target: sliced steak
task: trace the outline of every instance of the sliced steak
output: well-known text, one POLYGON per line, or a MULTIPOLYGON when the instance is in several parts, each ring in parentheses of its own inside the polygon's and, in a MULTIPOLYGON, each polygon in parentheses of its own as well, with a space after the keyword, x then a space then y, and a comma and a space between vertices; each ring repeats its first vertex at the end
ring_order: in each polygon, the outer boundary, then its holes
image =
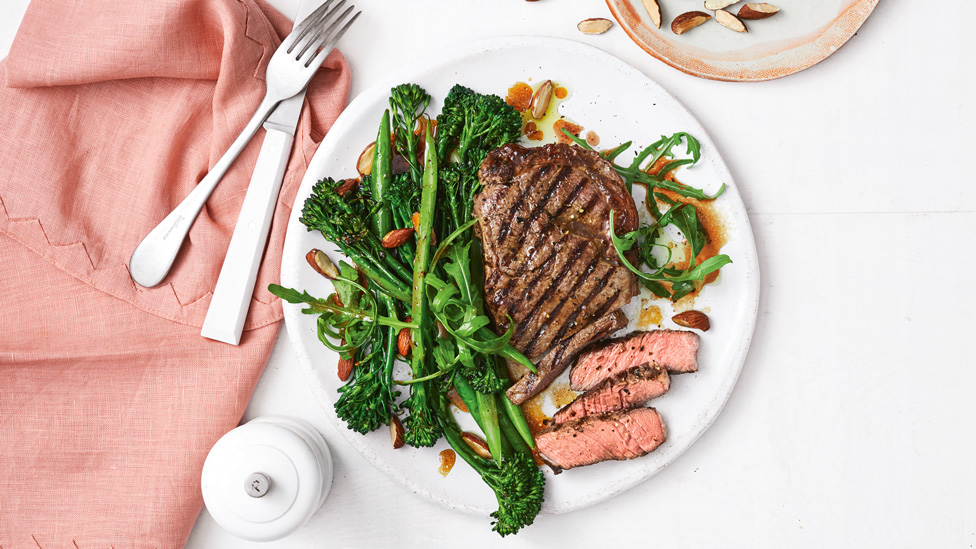
POLYGON ((589 416, 636 407, 666 393, 670 386, 670 378, 665 368, 652 363, 630 369, 604 381, 594 388, 581 395, 575 400, 555 413, 552 419, 555 424, 567 422, 589 416))
POLYGON ((666 427, 654 408, 639 407, 633 409, 586 417, 553 426, 542 431, 535 438, 540 457, 550 465, 555 472, 608 460, 628 460, 645 455, 654 450, 666 440, 666 427))
POLYGON ((699 345, 699 336, 693 332, 676 330, 653 330, 655 331, 638 332, 602 343, 581 353, 569 374, 571 387, 574 391, 586 391, 595 387, 605 380, 637 366, 653 362, 665 367, 669 373, 684 373, 697 371, 697 353, 699 345))
POLYGON ((540 374, 513 392, 522 400, 535 394, 565 368, 583 345, 609 334, 605 329, 577 336, 601 318, 607 324, 617 324, 608 318, 638 293, 637 278, 620 263, 608 235, 610 210, 614 210, 617 234, 637 229, 637 208, 622 179, 601 155, 572 145, 552 144, 537 148, 508 145, 490 153, 480 167, 479 177, 484 189, 475 197, 474 208, 485 257, 485 288, 487 308, 500 334, 514 321, 515 328, 511 343, 538 364, 540 374), (569 349, 574 343, 583 343, 578 349, 569 349))

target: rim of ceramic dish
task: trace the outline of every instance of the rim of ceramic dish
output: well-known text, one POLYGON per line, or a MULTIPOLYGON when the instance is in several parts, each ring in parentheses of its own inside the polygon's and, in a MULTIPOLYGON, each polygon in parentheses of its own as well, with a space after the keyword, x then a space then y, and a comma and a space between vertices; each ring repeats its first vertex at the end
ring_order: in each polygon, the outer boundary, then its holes
POLYGON ((772 80, 794 74, 819 63, 834 53, 854 35, 872 12, 880 0, 855 0, 826 25, 814 32, 785 41, 783 45, 757 55, 737 56, 717 53, 712 56, 703 56, 662 38, 660 34, 663 30, 653 29, 642 22, 643 7, 638 0, 605 0, 611 13, 631 39, 640 47, 652 56, 681 71, 697 77, 721 81, 736 81, 740 82, 772 80))

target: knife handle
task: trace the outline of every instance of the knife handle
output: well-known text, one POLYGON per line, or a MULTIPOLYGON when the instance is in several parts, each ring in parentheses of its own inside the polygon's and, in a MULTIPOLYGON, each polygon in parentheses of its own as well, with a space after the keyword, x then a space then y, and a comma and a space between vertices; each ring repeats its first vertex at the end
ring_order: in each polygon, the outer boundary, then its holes
POLYGON ((268 129, 244 199, 238 219, 214 290, 201 333, 204 337, 235 345, 239 344, 265 247, 283 177, 294 139, 290 133, 272 129, 268 129))

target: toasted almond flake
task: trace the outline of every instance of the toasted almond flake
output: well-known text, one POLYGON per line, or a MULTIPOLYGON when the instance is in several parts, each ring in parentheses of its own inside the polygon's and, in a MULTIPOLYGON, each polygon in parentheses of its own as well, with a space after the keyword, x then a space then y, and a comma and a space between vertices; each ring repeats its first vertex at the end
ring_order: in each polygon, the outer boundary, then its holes
POLYGON ((368 145, 361 153, 357 161, 357 170, 360 175, 371 175, 373 158, 376 145, 374 141, 368 145))
POLYGON ((740 0, 704 0, 704 8, 711 10, 716 10, 725 8, 739 1, 740 0))
POLYGON ((577 26, 579 31, 585 34, 602 34, 609 30, 612 25, 610 20, 603 18, 590 18, 579 22, 577 26))
POLYGON ((692 11, 681 14, 674 19, 671 24, 671 29, 673 33, 680 35, 702 24, 711 18, 711 15, 700 11, 692 11))
POLYGON ((740 19, 751 20, 765 19, 779 12, 779 8, 774 5, 766 3, 747 3, 739 9, 738 16, 740 19))
POLYGON ((748 32, 743 22, 734 15, 727 11, 722 9, 715 10, 715 19, 724 26, 734 31, 742 33, 748 32))
POLYGON ((662 20, 660 6, 656 0, 642 0, 643 5, 648 13, 651 20, 658 29, 660 29, 662 20))
POLYGON ((546 115, 553 93, 554 88, 550 80, 545 80, 540 86, 533 95, 531 102, 531 116, 537 120, 542 118, 546 115))

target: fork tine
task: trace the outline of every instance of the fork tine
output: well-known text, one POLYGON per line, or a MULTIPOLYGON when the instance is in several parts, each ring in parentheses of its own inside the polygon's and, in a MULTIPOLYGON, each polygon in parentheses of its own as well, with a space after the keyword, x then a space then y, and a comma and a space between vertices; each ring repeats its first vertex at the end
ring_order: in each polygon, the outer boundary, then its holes
MULTIPOLYGON (((296 59, 300 58, 308 48, 310 44, 316 40, 320 34, 323 23, 330 18, 334 11, 343 5, 346 0, 342 0, 333 10, 329 11, 323 10, 314 20, 310 21, 308 26, 299 35, 295 44, 288 48, 287 53, 291 54, 300 47, 300 51, 293 57, 296 59)), ((327 7, 333 3, 333 0, 328 0, 322 6, 327 7)))
MULTIPOLYGON (((331 37, 328 44, 323 47, 322 51, 317 54, 310 62, 306 63, 306 67, 312 66, 317 67, 321 66, 325 59, 332 50, 338 41, 345 33, 356 19, 363 13, 360 11, 353 15, 351 19, 331 37)), ((350 6, 350 10, 356 6, 350 6)))
POLYGON ((322 17, 327 11, 334 0, 325 0, 320 6, 305 18, 294 26, 291 33, 286 37, 282 44, 283 45, 287 44, 287 50, 289 54, 299 42, 308 35, 309 31, 315 29, 321 23, 322 17))
POLYGON ((310 37, 308 42, 304 44, 301 50, 296 57, 300 61, 305 62, 309 61, 309 57, 314 56, 318 49, 326 40, 328 36, 354 8, 352 5, 337 17, 333 17, 345 4, 347 0, 343 0, 333 8, 325 18, 324 27, 320 27, 316 33, 310 37))

